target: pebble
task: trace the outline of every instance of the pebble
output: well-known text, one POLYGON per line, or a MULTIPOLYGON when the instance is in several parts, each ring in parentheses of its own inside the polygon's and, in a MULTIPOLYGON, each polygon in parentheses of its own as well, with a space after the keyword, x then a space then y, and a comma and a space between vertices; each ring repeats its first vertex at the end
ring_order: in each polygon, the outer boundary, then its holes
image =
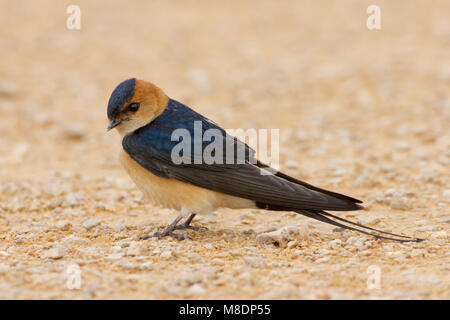
POLYGON ((320 258, 316 260, 315 259, 315 263, 322 263, 327 262, 331 259, 328 257, 322 257, 320 258))
POLYGON ((45 259, 49 258, 52 259, 58 259, 62 258, 65 254, 66 250, 62 248, 56 247, 58 248, 53 248, 48 250, 41 254, 40 258, 45 259))
POLYGON ((342 241, 340 239, 336 239, 331 241, 330 241, 328 245, 331 248, 335 250, 336 250, 342 247, 342 241))
POLYGON ((202 295, 206 293, 206 290, 199 284, 194 284, 186 290, 186 294, 189 296, 191 296, 202 295))
POLYGON ((84 200, 88 199, 87 198, 84 194, 79 193, 73 194, 75 193, 68 193, 64 199, 64 204, 71 207, 78 206, 82 204, 84 200))
POLYGON ((57 228, 61 230, 62 231, 68 231, 70 229, 71 225, 69 222, 65 221, 59 221, 55 224, 56 228, 57 228))
POLYGON ((71 124, 64 128, 64 133, 67 138, 75 140, 81 140, 86 134, 86 132, 84 128, 81 124, 71 124))
POLYGON ((298 168, 299 164, 297 161, 293 160, 287 160, 285 163, 285 165, 287 168, 294 169, 298 168))
POLYGON ((99 220, 94 218, 92 218, 84 220, 82 224, 84 228, 86 228, 88 230, 92 229, 94 227, 98 226, 101 222, 99 220))
POLYGON ((355 236, 348 238, 346 242, 346 245, 354 246, 355 247, 359 250, 363 250, 367 248, 367 247, 365 244, 366 239, 361 237, 353 237, 355 236))
POLYGON ((369 250, 364 250, 358 253, 359 256, 368 256, 372 254, 372 250, 371 250, 367 249, 369 250))
POLYGON ((80 245, 87 244, 90 242, 85 238, 79 237, 72 234, 62 239, 62 241, 64 244, 73 245, 80 245))
POLYGON ((123 257, 123 253, 111 253, 113 254, 109 254, 106 258, 108 260, 114 261, 117 260, 121 259, 123 257))
POLYGON ((159 256, 160 258, 165 259, 169 259, 173 257, 174 256, 172 251, 168 250, 166 250, 162 252, 159 256))
POLYGON ((141 268, 139 269, 148 270, 152 270, 153 268, 153 262, 151 261, 147 261, 143 263, 139 266, 141 268))
POLYGON ((389 203, 391 208, 399 210, 407 210, 412 208, 412 205, 403 198, 404 197, 396 196, 397 195, 393 196, 389 203))
POLYGON ((304 251, 302 250, 296 250, 293 252, 293 256, 295 257, 302 256, 304 255, 304 251))
POLYGON ((295 226, 287 226, 274 231, 260 234, 256 237, 256 241, 260 244, 264 245, 267 244, 271 244, 278 247, 286 248, 288 243, 296 239, 300 234, 304 239, 309 233, 307 227, 300 229, 295 226))
POLYGON ((289 249, 291 249, 295 247, 295 245, 296 247, 298 243, 297 240, 293 240, 293 241, 288 242, 287 247, 289 249))
POLYGON ((125 225, 121 224, 118 224, 114 225, 113 229, 117 232, 121 232, 127 229, 125 225))
POLYGON ((215 258, 211 260, 211 264, 220 266, 224 266, 226 263, 223 259, 215 258))
POLYGON ((114 253, 118 253, 122 252, 122 247, 117 245, 112 247, 111 248, 111 252, 114 253))
POLYGON ((363 224, 368 225, 376 225, 380 223, 381 221, 382 220, 378 217, 363 217, 365 218, 361 218, 363 224))

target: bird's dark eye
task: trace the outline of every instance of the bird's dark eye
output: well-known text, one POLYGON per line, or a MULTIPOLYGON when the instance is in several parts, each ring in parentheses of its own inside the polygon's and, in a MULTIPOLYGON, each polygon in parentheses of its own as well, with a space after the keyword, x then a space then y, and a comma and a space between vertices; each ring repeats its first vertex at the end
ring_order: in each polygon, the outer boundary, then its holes
POLYGON ((135 112, 138 111, 140 104, 138 103, 131 103, 128 107, 127 109, 131 112, 135 112))

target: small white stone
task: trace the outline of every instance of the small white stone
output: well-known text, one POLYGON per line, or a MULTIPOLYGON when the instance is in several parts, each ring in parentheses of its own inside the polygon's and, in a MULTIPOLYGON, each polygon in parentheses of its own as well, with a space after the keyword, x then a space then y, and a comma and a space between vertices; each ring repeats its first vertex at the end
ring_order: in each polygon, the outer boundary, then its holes
POLYGON ((84 128, 81 124, 70 124, 65 128, 64 132, 67 137, 71 139, 82 139, 86 134, 86 132, 84 128))
POLYGON ((331 241, 330 241, 328 245, 331 248, 335 250, 336 250, 342 247, 342 241, 340 239, 336 239, 331 241))
POLYGON ((322 257, 320 258, 316 260, 315 259, 315 263, 322 263, 327 262, 331 259, 328 257, 322 257))
POLYGON ((380 223, 381 221, 381 219, 377 217, 365 217, 361 219, 363 223, 363 224, 370 225, 375 225, 380 223))
POLYGON ((55 226, 59 229, 63 231, 66 231, 70 229, 71 225, 69 222, 65 221, 58 221, 55 226))
POLYGON ((372 251, 368 249, 369 250, 364 250, 359 252, 358 255, 361 256, 368 256, 372 254, 372 251))
POLYGON ((367 247, 365 244, 366 239, 361 237, 351 237, 347 239, 346 244, 354 247, 361 251, 362 250, 366 249, 367 247))
MULTIPOLYGON (((281 247, 285 248, 289 242, 295 240, 299 236, 300 232, 299 227, 288 226, 277 230, 260 234, 256 237, 256 241, 260 244, 270 244, 281 247)), ((307 232, 305 228, 302 233, 303 238, 307 232)))
POLYGON ((285 165, 287 168, 294 169, 298 168, 299 164, 297 161, 293 160, 287 160, 285 163, 285 165))
POLYGON ((90 241, 85 238, 79 237, 72 234, 62 239, 62 242, 66 245, 82 245, 90 243, 88 242, 90 241))
POLYGON ((304 252, 303 250, 296 250, 293 252, 293 256, 296 257, 301 256, 305 253, 304 252))
POLYGON ((299 243, 295 240, 288 242, 287 247, 289 249, 291 249, 295 247, 295 246, 299 243))
POLYGON ((82 226, 88 230, 92 229, 94 227, 99 225, 100 223, 101 222, 97 219, 91 218, 83 221, 83 222, 82 226))
POLYGON ((411 204, 406 201, 403 197, 397 196, 393 196, 390 202, 390 207, 394 209, 401 210, 407 210, 412 208, 411 204))
POLYGON ((113 228, 114 230, 118 232, 122 232, 122 231, 126 230, 126 226, 122 224, 116 224, 113 228))
POLYGON ((160 258, 165 259, 169 259, 173 257, 173 255, 172 251, 168 250, 165 250, 167 251, 163 251, 160 255, 159 254, 160 258))
POLYGON ((122 252, 122 247, 117 245, 118 246, 115 246, 111 247, 111 252, 114 253, 118 253, 122 252))
POLYGON ((113 254, 109 254, 106 258, 108 260, 114 261, 117 260, 121 259, 123 257, 123 253, 111 253, 113 254))
POLYGON ((193 285, 187 289, 186 294, 189 296, 202 295, 206 293, 206 290, 199 284, 195 284, 193 285))
POLYGON ((141 269, 148 270, 152 270, 153 268, 153 262, 151 261, 146 261, 146 262, 142 264, 139 266, 141 269))
POLYGON ((58 248, 53 248, 46 251, 40 256, 43 259, 48 259, 46 258, 55 259, 59 259, 63 257, 65 253, 66 249, 65 251, 63 248, 56 247, 58 248))

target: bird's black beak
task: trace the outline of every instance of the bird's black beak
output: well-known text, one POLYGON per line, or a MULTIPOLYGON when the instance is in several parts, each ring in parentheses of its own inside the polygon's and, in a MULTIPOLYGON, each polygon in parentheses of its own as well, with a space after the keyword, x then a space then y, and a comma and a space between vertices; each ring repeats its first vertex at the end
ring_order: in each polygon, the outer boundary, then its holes
POLYGON ((107 128, 107 132, 108 131, 112 129, 118 125, 123 121, 119 119, 114 119, 112 120, 111 120, 107 128))

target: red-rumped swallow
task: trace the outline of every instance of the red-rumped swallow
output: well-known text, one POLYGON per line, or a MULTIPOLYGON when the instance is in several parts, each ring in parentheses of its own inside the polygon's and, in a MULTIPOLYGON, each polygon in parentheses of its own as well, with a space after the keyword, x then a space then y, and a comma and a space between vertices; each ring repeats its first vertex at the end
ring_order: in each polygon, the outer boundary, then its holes
POLYGON ((267 174, 268 167, 254 158, 255 151, 244 143, 229 135, 221 128, 213 122, 181 103, 169 98, 161 89, 149 82, 132 78, 121 83, 114 89, 108 103, 107 114, 109 121, 108 130, 116 128, 121 135, 123 149, 120 154, 121 164, 140 190, 154 203, 166 207, 180 210, 179 216, 163 231, 141 237, 141 239, 169 236, 182 240, 188 237, 173 231, 180 229, 198 229, 190 224, 195 215, 212 213, 217 208, 224 207, 236 209, 251 208, 280 211, 292 211, 335 226, 380 238, 406 242, 422 240, 386 232, 349 221, 325 211, 346 211, 363 209, 360 200, 341 194, 319 188, 272 169, 273 174, 267 174), (195 160, 201 159, 206 145, 202 141, 200 148, 193 147, 190 154, 183 154, 183 158, 192 161, 174 162, 172 151, 179 142, 172 139, 172 133, 178 129, 182 129, 194 136, 196 122, 201 124, 202 133, 211 128, 222 134, 214 139, 222 139, 225 145, 231 142, 233 153, 224 148, 221 158, 228 161, 217 161, 213 163, 195 160), (245 161, 238 161, 234 151, 244 149, 245 161), (396 237, 395 238, 379 235, 366 230, 396 237), (188 217, 184 223, 179 224, 184 217, 188 217), (346 225, 341 222, 353 225, 346 225))

